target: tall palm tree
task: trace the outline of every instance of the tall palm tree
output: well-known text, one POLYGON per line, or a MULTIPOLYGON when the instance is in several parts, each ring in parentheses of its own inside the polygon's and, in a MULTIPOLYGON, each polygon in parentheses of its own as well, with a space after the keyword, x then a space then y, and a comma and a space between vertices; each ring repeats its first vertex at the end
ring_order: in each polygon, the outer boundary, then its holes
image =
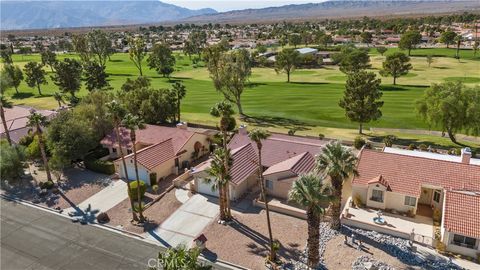
MULTIPOLYGON (((222 135, 222 146, 225 152, 227 151, 227 144, 228 136, 229 132, 233 131, 237 122, 233 116, 234 112, 232 105, 228 101, 223 101, 216 104, 211 109, 210 114, 215 117, 219 117, 220 121, 219 128, 222 135)), ((231 219, 231 214, 229 190, 229 181, 227 176, 229 173, 228 156, 224 155, 225 174, 222 178, 225 180, 223 185, 219 189, 220 200, 224 200, 227 212, 226 217, 227 220, 231 219)))
POLYGON ((267 223, 269 235, 270 253, 269 260, 274 261, 276 256, 275 251, 273 245, 273 241, 271 225, 269 211, 267 196, 265 189, 264 179, 263 175, 262 156, 261 154, 262 150, 262 140, 267 139, 270 135, 269 131, 258 129, 254 129, 248 135, 250 139, 256 143, 258 151, 258 177, 259 177, 262 196, 265 206, 266 211, 267 223))
POLYGON ((45 145, 43 137, 43 133, 42 126, 44 126, 47 124, 47 120, 46 116, 43 115, 38 113, 33 110, 32 110, 30 115, 28 118, 27 126, 34 128, 34 134, 37 136, 40 149, 45 170, 47 175, 47 179, 48 181, 52 181, 51 175, 49 167, 48 160, 46 154, 45 145))
POLYGON ((324 214, 325 210, 321 204, 327 202, 331 199, 330 192, 324 185, 324 176, 319 176, 313 173, 310 173, 305 175, 301 175, 293 184, 289 194, 289 200, 293 201, 305 207, 307 216, 308 232, 307 249, 308 247, 308 266, 312 268, 318 267, 319 259, 319 233, 320 217, 324 214))
POLYGON ((332 214, 331 225, 331 229, 340 229, 341 223, 340 225, 341 204, 343 184, 351 175, 359 175, 356 169, 357 159, 351 150, 341 145, 341 143, 337 141, 333 141, 325 146, 320 154, 317 158, 316 165, 316 169, 321 173, 329 177, 331 185, 333 189, 333 198, 330 204, 331 214, 332 214))
MULTIPOLYGON (((227 172, 227 167, 225 167, 224 159, 227 159, 230 166, 232 162, 229 149, 219 148, 214 151, 214 152, 211 158, 210 168, 207 171, 208 174, 214 178, 208 178, 204 180, 207 184, 211 184, 212 190, 213 191, 219 190, 219 196, 224 191, 224 187, 230 179, 230 177, 227 172)), ((227 214, 226 206, 225 201, 223 199, 219 199, 219 212, 220 220, 226 220, 227 214)))
POLYGON ((11 102, 2 94, 0 94, 0 114, 3 126, 7 140, 10 145, 12 145, 12 143, 8 127, 6 121, 5 115, 4 108, 11 108, 13 107, 11 102))
POLYGON ((54 99, 58 102, 58 107, 60 108, 61 106, 62 101, 63 103, 63 95, 61 93, 57 92, 56 91, 53 95, 54 99))
MULTIPOLYGON (((123 152, 121 139, 120 134, 120 126, 122 122, 123 117, 125 116, 126 112, 123 106, 115 100, 114 100, 106 104, 108 114, 112 120, 116 136, 117 143, 119 150, 120 155, 127 183, 129 183, 128 171, 126 165, 125 156, 123 152)), ((134 221, 138 221, 138 218, 134 210, 134 203, 133 198, 130 198, 130 202, 132 211, 132 216, 134 221)), ((131 188, 129 184, 127 184, 128 194, 131 194, 131 188)))
POLYGON ((137 187, 138 212, 139 216, 139 222, 143 223, 145 221, 145 217, 143 216, 142 201, 140 187, 140 183, 138 171, 137 154, 135 146, 136 142, 136 130, 145 128, 145 124, 143 120, 139 117, 128 113, 124 118, 122 122, 123 126, 130 130, 130 137, 132 145, 133 156, 134 160, 134 165, 136 177, 137 187))

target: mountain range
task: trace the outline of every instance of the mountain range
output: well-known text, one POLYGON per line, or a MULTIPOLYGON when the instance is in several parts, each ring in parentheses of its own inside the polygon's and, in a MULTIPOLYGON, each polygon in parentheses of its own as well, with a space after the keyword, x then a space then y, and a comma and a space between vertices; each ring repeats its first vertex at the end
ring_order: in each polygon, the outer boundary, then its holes
POLYGON ((194 23, 237 23, 270 22, 286 20, 310 20, 330 18, 347 18, 367 16, 383 17, 413 15, 426 15, 438 13, 448 14, 462 11, 480 12, 480 0, 339 0, 332 0, 320 3, 289 5, 256 9, 246 9, 219 13, 213 9, 209 8, 194 10, 168 4, 155 0, 141 0, 111 1, 107 0, 93 1, 64 0, 60 1, 2 1, 0 3, 0 30, 43 29, 80 27, 143 24, 156 24, 160 23, 173 24, 181 22, 194 23))

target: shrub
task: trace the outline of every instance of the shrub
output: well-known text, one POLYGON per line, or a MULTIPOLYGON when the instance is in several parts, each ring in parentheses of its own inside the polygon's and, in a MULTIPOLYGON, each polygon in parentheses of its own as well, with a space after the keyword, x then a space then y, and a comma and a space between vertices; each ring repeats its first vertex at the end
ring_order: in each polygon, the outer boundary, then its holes
POLYGON ((440 210, 441 209, 435 208, 433 212, 433 220, 436 222, 440 222, 441 220, 442 214, 440 210))
POLYGON ((394 142, 398 139, 397 138, 395 135, 388 135, 384 137, 383 141, 386 147, 392 147, 394 142))
POLYGON ((100 224, 107 223, 111 220, 110 219, 107 213, 103 212, 102 212, 98 214, 97 218, 97 222, 102 223, 100 224))
POLYGON ((156 185, 157 185, 157 174, 154 172, 150 174, 149 177, 150 183, 152 186, 152 187, 156 185))
POLYGON ((156 193, 158 193, 159 186, 157 185, 153 185, 152 188, 152 190, 156 193))
POLYGON ((113 162, 95 159, 95 160, 90 159, 86 159, 84 162, 86 168, 93 171, 109 175, 111 175, 115 173, 115 167, 113 163, 113 162))
POLYGON ((416 150, 417 148, 415 144, 410 144, 407 149, 410 150, 416 150))
POLYGON ((321 133, 319 134, 318 135, 319 139, 322 140, 325 138, 325 135, 321 133))
POLYGON ((358 150, 362 148, 365 144, 366 143, 364 139, 360 136, 357 136, 354 140, 354 147, 358 150))
POLYGON ((297 130, 295 128, 291 128, 293 129, 288 130, 288 135, 293 136, 296 132, 297 130))
POLYGON ((437 243, 436 248, 438 252, 442 254, 443 253, 446 251, 446 247, 444 243, 440 241, 437 241, 437 243))
POLYGON ((39 185, 41 189, 52 189, 54 186, 54 182, 52 181, 49 181, 45 182, 40 182, 39 185))
POLYGON ((423 151, 427 151, 428 149, 427 145, 423 144, 420 144, 418 148, 419 148, 419 150, 423 151))
POLYGON ((361 198, 358 194, 353 197, 353 202, 356 208, 357 207, 362 207, 363 203, 361 198))
MULTIPOLYGON (((134 200, 138 200, 137 187, 137 181, 132 181, 128 184, 130 185, 130 190, 129 197, 133 199, 134 200)), ((140 193, 142 200, 143 198, 147 188, 146 187, 145 183, 143 181, 139 181, 140 183, 140 193)))

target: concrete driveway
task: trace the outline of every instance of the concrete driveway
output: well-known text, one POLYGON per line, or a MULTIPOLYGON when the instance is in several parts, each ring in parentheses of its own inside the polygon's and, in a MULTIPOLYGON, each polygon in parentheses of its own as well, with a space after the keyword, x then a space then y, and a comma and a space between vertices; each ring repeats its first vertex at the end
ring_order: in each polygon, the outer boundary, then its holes
POLYGON ((219 209, 217 198, 210 197, 198 194, 195 194, 190 198, 155 230, 145 233, 145 236, 158 241, 163 245, 167 247, 173 246, 174 247, 183 244, 189 247, 194 239, 203 232, 203 231, 217 216, 219 209))

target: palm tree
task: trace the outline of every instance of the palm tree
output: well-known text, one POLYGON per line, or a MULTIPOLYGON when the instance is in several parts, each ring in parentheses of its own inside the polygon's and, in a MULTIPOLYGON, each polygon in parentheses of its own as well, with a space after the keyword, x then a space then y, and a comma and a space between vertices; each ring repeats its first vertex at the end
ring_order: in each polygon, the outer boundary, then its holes
POLYGON ((308 231, 307 250, 308 248, 308 266, 312 268, 318 267, 319 259, 319 233, 320 217, 324 214, 325 210, 321 204, 327 202, 331 199, 330 192, 324 185, 324 176, 319 176, 310 172, 310 174, 302 175, 294 182, 289 193, 289 200, 294 201, 306 208, 308 231))
POLYGON ((265 189, 263 174, 262 157, 261 153, 262 149, 262 140, 266 139, 270 136, 269 132, 264 130, 258 129, 254 129, 248 135, 250 139, 256 143, 258 151, 258 176, 260 180, 260 184, 262 196, 265 206, 266 211, 267 223, 269 235, 270 252, 269 261, 275 261, 276 254, 273 245, 273 241, 271 225, 269 211, 267 196, 265 189))
MULTIPOLYGON (((120 137, 120 126, 122 122, 123 117, 126 113, 126 112, 122 105, 115 100, 114 100, 106 104, 108 114, 112 120, 114 128, 116 134, 116 138, 123 167, 127 183, 129 183, 128 171, 127 168, 120 137)), ((130 198, 130 202, 132 211, 132 216, 134 221, 138 221, 138 218, 134 210, 134 203, 133 198, 130 198)), ((128 194, 131 194, 131 188, 129 184, 127 184, 128 194)))
POLYGON ((214 152, 211 158, 210 168, 207 171, 208 174, 214 178, 208 178, 204 180, 206 184, 211 184, 212 190, 213 191, 219 190, 219 197, 222 196, 219 200, 219 212, 220 220, 226 220, 228 212, 226 209, 226 203, 223 198, 224 194, 225 186, 229 182, 230 178, 227 171, 224 161, 226 158, 228 161, 228 165, 230 166, 232 162, 230 155, 230 149, 218 148, 214 152))
POLYGON ((8 127, 6 121, 5 115, 4 108, 11 108, 13 107, 11 102, 2 94, 0 94, 0 114, 3 126, 7 140, 10 146, 12 143, 8 127))
POLYGON ((321 154, 317 157, 316 168, 319 172, 327 176, 329 176, 331 185, 333 189, 333 198, 330 204, 331 214, 332 214, 331 225, 331 229, 340 229, 340 222, 341 204, 343 183, 352 175, 359 175, 356 169, 357 159, 351 150, 343 146, 337 140, 326 145, 323 149, 321 154))
POLYGON ((131 139, 135 170, 137 186, 138 214, 139 212, 139 222, 143 223, 145 221, 145 217, 143 216, 142 201, 140 187, 140 183, 138 171, 137 154, 135 146, 136 142, 136 130, 145 128, 144 120, 139 117, 133 115, 129 113, 123 119, 122 123, 126 128, 130 130, 130 139, 131 139))
POLYGON ((181 120, 181 108, 180 110, 181 100, 185 97, 186 93, 186 88, 182 83, 177 81, 172 86, 173 91, 175 96, 176 103, 177 117, 177 121, 180 122, 181 120))
POLYGON ((45 170, 47 175, 47 179, 48 181, 52 181, 51 175, 46 154, 44 141, 43 140, 43 133, 42 126, 45 126, 47 123, 47 119, 44 115, 37 113, 33 110, 32 110, 30 115, 28 118, 27 126, 34 128, 34 134, 37 136, 40 149, 45 170))
MULTIPOLYGON (((210 114, 215 117, 220 117, 220 123, 219 128, 222 135, 222 147, 226 153, 228 146, 227 148, 228 133, 234 130, 236 124, 236 120, 233 116, 234 112, 232 105, 227 101, 223 101, 216 104, 211 109, 210 114)), ((220 200, 224 200, 227 212, 226 217, 227 220, 231 219, 231 213, 229 193, 229 181, 227 176, 229 173, 228 156, 224 155, 225 176, 224 174, 222 178, 226 181, 221 182, 225 185, 220 186, 219 193, 220 200)))
POLYGON ((53 95, 54 99, 58 102, 58 107, 60 108, 61 106, 62 101, 63 103, 63 95, 61 93, 57 92, 56 91, 53 95))

